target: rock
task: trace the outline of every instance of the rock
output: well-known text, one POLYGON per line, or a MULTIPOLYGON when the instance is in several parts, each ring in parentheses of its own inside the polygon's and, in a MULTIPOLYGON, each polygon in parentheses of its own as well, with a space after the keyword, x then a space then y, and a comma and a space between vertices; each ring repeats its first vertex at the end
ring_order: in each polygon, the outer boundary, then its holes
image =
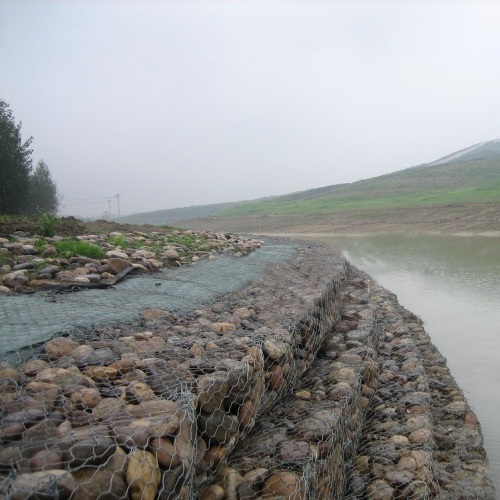
POLYGON ((223 407, 223 402, 227 395, 229 390, 227 374, 218 372, 220 373, 202 375, 197 380, 198 408, 205 413, 209 414, 218 409, 223 407))
POLYGON ((130 257, 135 258, 154 259, 156 255, 154 252, 146 250, 138 250, 130 257))
POLYGON ((166 438, 155 437, 151 439, 149 446, 149 451, 155 456, 158 463, 162 468, 167 469, 174 468, 178 466, 181 462, 175 446, 171 440, 172 439, 166 438))
POLYGON ((396 490, 390 486, 387 482, 381 479, 377 479, 370 482, 367 487, 367 498, 374 500, 391 500, 396 497, 396 490))
POLYGON ((10 500, 23 500, 43 498, 66 498, 73 492, 75 484, 71 473, 67 471, 58 469, 54 469, 30 473, 19 474, 14 481, 12 487, 10 500))
POLYGON ((36 255, 38 254, 38 250, 32 245, 28 244, 24 245, 22 245, 22 250, 25 255, 36 255))
POLYGON ((290 500, 302 500, 306 498, 305 487, 304 481, 296 473, 285 471, 278 471, 268 477, 265 481, 262 492, 262 498, 275 497, 284 497, 290 500))
POLYGON ((160 319, 166 319, 173 320, 177 317, 174 314, 168 311, 160 309, 153 309, 147 308, 149 309, 144 309, 142 317, 143 321, 147 322, 160 319))
POLYGON ((40 451, 34 454, 30 459, 29 464, 31 471, 35 472, 44 470, 61 469, 61 470, 65 469, 64 464, 62 460, 62 455, 60 450, 55 448, 48 448, 40 451))
POLYGON ((26 262, 18 264, 12 266, 12 271, 25 270, 30 270, 34 269, 35 265, 31 262, 26 262))
POLYGON ((225 322, 221 322, 219 323, 214 323, 211 328, 213 332, 218 333, 232 331, 236 330, 235 329, 235 325, 232 323, 225 322))
POLYGON ((269 473, 269 470, 265 468, 259 468, 250 471, 245 474, 242 478, 241 482, 237 488, 237 492, 241 500, 248 500, 258 498, 259 494, 261 491, 266 477, 269 473))
POLYGON ((0 288, 0 295, 5 295, 10 293, 12 291, 6 286, 1 285, 0 288))
POLYGON ((170 250, 166 250, 163 255, 169 260, 173 261, 177 261, 181 258, 180 257, 178 253, 175 249, 168 249, 170 250))
POLYGON ((156 459, 150 452, 138 449, 134 449, 129 455, 126 476, 126 481, 129 487, 131 500, 154 500, 161 481, 161 472, 156 459))
POLYGON ((28 280, 23 271, 21 269, 20 271, 16 271, 8 273, 3 276, 2 281, 3 285, 9 288, 14 288, 18 286, 23 286, 27 284, 28 280))
POLYGON ((60 268, 57 266, 46 266, 38 271, 38 275, 40 276, 42 274, 47 274, 53 277, 57 274, 56 273, 60 271, 60 268))
POLYGON ((229 442, 230 438, 239 432, 239 423, 236 417, 227 413, 223 410, 219 408, 209 415, 200 414, 198 418, 198 426, 202 436, 206 440, 209 447, 213 444, 223 444, 229 442))
POLYGON ((73 352, 76 348, 80 346, 77 342, 65 337, 56 337, 51 340, 45 343, 44 348, 46 352, 54 358, 58 358, 64 355, 71 356, 73 352))
POLYGON ((70 399, 77 409, 81 409, 85 410, 94 408, 101 402, 101 397, 99 393, 96 389, 90 388, 82 388, 72 393, 70 399))
POLYGON ((305 441, 291 441, 288 440, 279 442, 276 446, 276 455, 280 461, 285 462, 283 463, 300 461, 308 459, 310 456, 310 444, 305 441))
POLYGON ((23 451, 21 443, 16 442, 0 447, 0 469, 9 469, 16 464, 22 460, 23 456, 23 451))
POLYGON ((410 433, 408 437, 410 443, 414 444, 419 443, 426 443, 430 441, 431 437, 432 437, 431 432, 428 428, 420 428, 410 433))
POLYGON ((411 482, 414 477, 411 471, 404 470, 390 469, 385 473, 384 478, 388 483, 394 486, 398 487, 411 482))
MULTIPOLYGON (((118 274, 122 272, 126 269, 131 266, 130 262, 124 258, 120 257, 114 257, 108 259, 107 264, 109 268, 114 274, 118 274)), ((127 257, 125 253, 125 257, 127 257)))
MULTIPOLYGON (((117 258, 123 260, 127 260, 128 262, 129 257, 127 253, 121 251, 115 250, 111 250, 106 252, 105 256, 109 258, 107 259, 113 259, 117 258)), ((108 261, 108 266, 109 264, 109 260, 108 261)))
POLYGON ((141 402, 151 401, 157 399, 155 394, 151 388, 147 384, 137 381, 133 381, 129 383, 126 389, 126 399, 128 402, 132 402, 132 404, 137 404, 141 402))
POLYGON ((397 446, 402 447, 408 446, 409 444, 409 440, 406 436, 400 435, 394 435, 389 438, 389 440, 397 446))
POLYGON ((126 497, 127 491, 127 485, 124 479, 120 476, 119 472, 115 473, 108 467, 100 467, 98 468, 83 468, 73 472, 73 478, 76 484, 74 489, 73 496, 75 499, 79 498, 87 500, 114 500, 126 497))
POLYGON ((445 407, 447 413, 448 413, 452 415, 462 417, 466 414, 468 410, 468 406, 466 402, 462 401, 455 401, 445 406, 447 407, 445 407))
POLYGON ((58 253, 58 252, 56 248, 52 246, 48 246, 42 253, 42 257, 53 257, 57 255, 58 253))
POLYGON ((251 400, 247 400, 239 408, 237 417, 239 422, 239 431, 243 432, 252 427, 253 427, 257 410, 254 404, 251 400))

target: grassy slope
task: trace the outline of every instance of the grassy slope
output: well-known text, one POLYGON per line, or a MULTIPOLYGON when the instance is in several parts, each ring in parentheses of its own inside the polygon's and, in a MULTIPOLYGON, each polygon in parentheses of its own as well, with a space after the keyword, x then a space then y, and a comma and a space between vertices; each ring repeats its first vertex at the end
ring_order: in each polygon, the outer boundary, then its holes
POLYGON ((500 201, 500 159, 474 159, 470 161, 455 162, 442 165, 415 167, 378 177, 349 184, 331 186, 292 194, 265 201, 243 204, 222 212, 219 216, 272 215, 319 213, 390 207, 415 207, 433 205, 443 205, 459 203, 492 203, 500 201))

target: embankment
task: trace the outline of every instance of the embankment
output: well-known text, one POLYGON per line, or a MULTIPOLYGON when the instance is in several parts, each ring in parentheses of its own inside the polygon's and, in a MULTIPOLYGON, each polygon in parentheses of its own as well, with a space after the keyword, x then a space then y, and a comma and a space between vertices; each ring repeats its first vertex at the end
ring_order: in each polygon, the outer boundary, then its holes
POLYGON ((32 359, 18 366, 1 365, 1 409, 0 492, 7 498, 19 499, 45 495, 51 498, 239 499, 264 498, 314 499, 319 498, 495 498, 489 479, 479 423, 447 369, 445 360, 432 344, 419 319, 399 305, 395 296, 326 247, 297 242, 295 253, 285 261, 272 263, 264 272, 231 293, 220 294, 198 308, 178 315, 166 310, 145 310, 140 322, 112 327, 96 327, 82 336, 70 331, 43 344, 32 359))
POLYGON ((281 215, 253 215, 237 217, 222 217, 183 221, 181 225, 193 229, 208 228, 221 231, 234 231, 240 233, 269 234, 302 234, 306 236, 313 233, 330 234, 359 234, 379 232, 431 233, 446 234, 470 234, 494 236, 500 236, 500 203, 492 204, 462 204, 458 205, 411 207, 400 208, 396 207, 380 209, 341 211, 329 213, 316 213, 281 215))

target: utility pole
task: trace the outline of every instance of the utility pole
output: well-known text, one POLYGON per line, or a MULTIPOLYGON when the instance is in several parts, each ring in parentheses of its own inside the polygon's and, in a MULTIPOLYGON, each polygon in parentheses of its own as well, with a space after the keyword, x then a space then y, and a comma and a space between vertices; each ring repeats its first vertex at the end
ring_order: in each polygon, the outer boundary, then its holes
POLYGON ((115 197, 117 198, 118 214, 119 224, 121 224, 120 206, 120 194, 116 194, 115 197))
POLYGON ((111 219, 111 199, 106 200, 108 201, 108 215, 111 219))

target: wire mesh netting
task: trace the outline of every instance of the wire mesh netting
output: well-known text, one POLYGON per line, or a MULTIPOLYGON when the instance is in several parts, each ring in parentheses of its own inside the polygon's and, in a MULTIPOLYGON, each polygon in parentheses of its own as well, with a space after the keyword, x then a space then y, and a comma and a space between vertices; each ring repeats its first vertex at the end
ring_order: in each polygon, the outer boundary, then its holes
POLYGON ((395 297, 332 251, 316 246, 269 241, 263 248, 243 258, 226 257, 185 268, 128 278, 112 289, 6 297, 0 300, 2 362, 0 366, 0 494, 11 499, 49 498, 94 499, 207 499, 432 498, 459 498, 459 490, 472 498, 486 498, 493 491, 486 477, 481 434, 473 415, 418 319, 399 306, 395 297), (442 424, 452 428, 457 447, 441 431, 442 424), (475 458, 476 468, 465 467, 464 452, 475 458))

